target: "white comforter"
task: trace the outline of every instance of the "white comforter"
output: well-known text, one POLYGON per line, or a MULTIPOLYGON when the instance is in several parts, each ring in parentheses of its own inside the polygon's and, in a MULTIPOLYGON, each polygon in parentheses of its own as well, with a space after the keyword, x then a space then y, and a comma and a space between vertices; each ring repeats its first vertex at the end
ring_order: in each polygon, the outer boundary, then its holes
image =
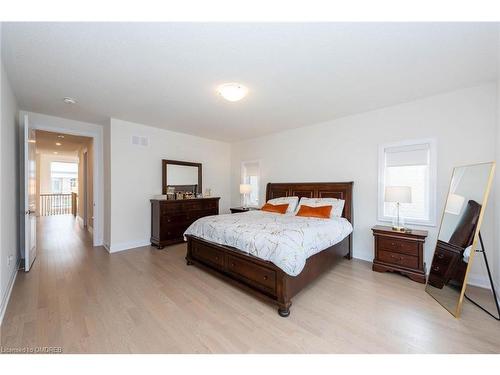
POLYGON ((344 218, 321 219, 317 218, 299 217, 289 214, 284 215, 262 211, 250 211, 245 213, 229 214, 204 217, 196 221, 186 230, 185 235, 192 235, 213 242, 233 247, 265 260, 270 261, 290 275, 295 276, 299 274, 304 267, 307 258, 341 241, 351 233, 353 229, 349 221, 344 218))

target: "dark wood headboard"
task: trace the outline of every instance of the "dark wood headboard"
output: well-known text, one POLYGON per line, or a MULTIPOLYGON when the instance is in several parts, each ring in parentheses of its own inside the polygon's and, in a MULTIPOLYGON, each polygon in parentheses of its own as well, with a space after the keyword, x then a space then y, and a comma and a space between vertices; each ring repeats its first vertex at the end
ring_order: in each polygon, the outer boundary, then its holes
POLYGON ((352 196, 353 182, 330 182, 328 183, 268 183, 266 190, 266 201, 270 199, 282 197, 293 196, 312 198, 336 198, 345 200, 344 209, 342 215, 344 217, 353 225, 353 204, 352 196))

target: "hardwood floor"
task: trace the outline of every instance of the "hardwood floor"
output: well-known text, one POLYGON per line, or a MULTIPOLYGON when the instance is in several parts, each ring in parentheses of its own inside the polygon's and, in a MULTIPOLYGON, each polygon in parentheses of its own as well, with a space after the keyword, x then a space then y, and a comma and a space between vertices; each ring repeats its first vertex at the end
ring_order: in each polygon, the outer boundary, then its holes
POLYGON ((110 255, 103 247, 92 248, 89 236, 79 228, 71 216, 43 218, 38 225, 39 252, 33 268, 28 274, 19 272, 4 320, 1 335, 3 348, 46 346, 62 347, 64 353, 80 352, 95 353, 123 352, 144 353, 458 353, 500 353, 500 324, 466 301, 461 320, 456 320, 424 291, 424 286, 396 274, 372 272, 370 263, 358 260, 345 261, 294 298, 289 319, 279 317, 274 306, 262 302, 200 269, 185 264, 185 243, 159 251, 149 246, 110 255))

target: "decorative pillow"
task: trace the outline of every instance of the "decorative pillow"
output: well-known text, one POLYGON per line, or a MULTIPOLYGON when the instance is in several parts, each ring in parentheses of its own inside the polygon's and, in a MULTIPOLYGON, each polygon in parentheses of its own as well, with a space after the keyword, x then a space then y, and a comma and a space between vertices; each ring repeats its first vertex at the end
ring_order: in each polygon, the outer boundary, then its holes
POLYGON ((267 203, 260 209, 263 211, 272 212, 276 213, 285 214, 286 213, 289 206, 289 204, 288 203, 284 204, 279 204, 275 205, 268 203, 267 203))
POLYGON ((312 207, 328 206, 332 205, 332 209, 329 217, 341 217, 343 210, 345 202, 344 200, 333 198, 310 198, 302 197, 300 200, 298 209, 300 209, 301 205, 306 205, 312 207))
POLYGON ((332 209, 331 205, 327 206, 323 206, 313 207, 305 205, 300 205, 299 209, 296 215, 297 216, 309 217, 322 218, 329 219, 331 214, 332 209))
POLYGON ((299 200, 300 199, 296 196, 292 196, 288 197, 283 197, 271 199, 266 202, 274 205, 281 204, 289 204, 287 211, 287 213, 292 213, 296 210, 299 200))

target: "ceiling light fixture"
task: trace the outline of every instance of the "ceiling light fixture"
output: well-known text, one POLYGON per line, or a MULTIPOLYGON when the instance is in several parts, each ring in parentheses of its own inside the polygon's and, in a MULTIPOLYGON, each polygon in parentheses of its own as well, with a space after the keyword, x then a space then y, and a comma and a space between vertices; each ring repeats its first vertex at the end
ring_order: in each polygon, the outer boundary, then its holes
POLYGON ((55 146, 59 146, 63 145, 59 142, 54 143, 57 145, 55 146))
POLYGON ((248 88, 243 85, 239 83, 225 83, 218 86, 217 91, 223 98, 229 101, 234 102, 238 101, 244 98, 248 93, 248 88))
POLYGON ((57 155, 59 153, 56 151, 54 151, 53 154, 57 155))
POLYGON ((77 102, 74 98, 68 97, 64 97, 63 100, 64 103, 69 104, 76 104, 77 102))
POLYGON ((65 138, 64 137, 64 135, 58 135, 57 137, 61 139, 65 138))

